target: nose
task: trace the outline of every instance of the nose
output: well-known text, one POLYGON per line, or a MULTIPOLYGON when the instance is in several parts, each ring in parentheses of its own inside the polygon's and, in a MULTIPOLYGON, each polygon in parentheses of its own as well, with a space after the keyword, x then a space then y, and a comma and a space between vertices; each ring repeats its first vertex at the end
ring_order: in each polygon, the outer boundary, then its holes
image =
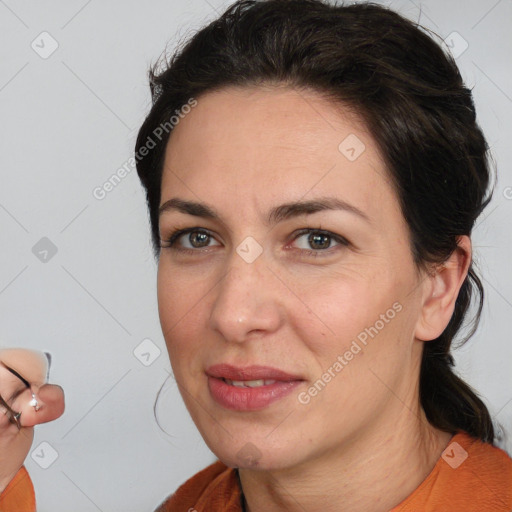
POLYGON ((283 306, 279 299, 280 282, 267 265, 262 255, 255 262, 247 263, 238 254, 234 253, 227 272, 215 288, 217 294, 213 302, 209 320, 210 328, 220 333, 226 341, 235 342, 243 342, 255 335, 261 336, 277 331, 280 327, 283 320, 283 306))

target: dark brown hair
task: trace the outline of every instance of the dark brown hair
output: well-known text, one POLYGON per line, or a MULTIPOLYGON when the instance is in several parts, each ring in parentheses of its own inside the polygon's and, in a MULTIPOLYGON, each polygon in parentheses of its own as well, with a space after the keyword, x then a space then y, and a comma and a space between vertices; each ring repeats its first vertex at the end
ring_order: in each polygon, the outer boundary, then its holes
MULTIPOLYGON (((198 32, 170 57, 156 63, 149 72, 153 105, 139 132, 136 143, 137 171, 146 192, 155 257, 159 258, 160 248, 158 214, 165 147, 172 130, 161 129, 190 99, 227 86, 279 84, 316 90, 335 102, 352 107, 366 123, 385 161, 411 234, 411 251, 418 269, 445 262, 456 248, 459 235, 470 235, 476 219, 491 199, 488 147, 477 122, 471 92, 464 84, 456 64, 426 30, 391 10, 375 4, 331 5, 319 0, 241 0, 229 7, 224 14, 198 32), (140 153, 150 139, 156 144, 143 158, 140 153)), ((476 332, 483 304, 483 286, 472 265, 458 295, 453 315, 444 332, 436 339, 425 343, 420 374, 420 401, 428 419, 436 428, 453 433, 462 430, 486 442, 494 442, 493 422, 485 405, 473 389, 454 373, 450 347, 460 329, 476 291, 478 308, 463 343, 476 332)))

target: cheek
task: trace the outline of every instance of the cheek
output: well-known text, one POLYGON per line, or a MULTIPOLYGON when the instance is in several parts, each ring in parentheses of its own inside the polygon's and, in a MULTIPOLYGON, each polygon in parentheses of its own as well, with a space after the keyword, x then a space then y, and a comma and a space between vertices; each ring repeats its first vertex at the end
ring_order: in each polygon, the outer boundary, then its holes
POLYGON ((335 279, 331 277, 317 280, 315 284, 302 288, 300 295, 303 306, 297 308, 295 315, 296 320, 301 332, 309 334, 308 338, 313 344, 317 343, 321 346, 326 343, 342 345, 344 341, 356 334, 367 325, 368 319, 373 317, 379 308, 379 298, 373 293, 368 283, 345 280, 343 278, 335 279))
POLYGON ((386 286, 376 286, 371 282, 345 283, 339 282, 323 289, 325 293, 304 295, 304 302, 321 318, 322 322, 314 315, 296 316, 298 329, 303 335, 302 339, 315 360, 310 373, 311 382, 306 392, 311 401, 311 407, 336 429, 340 421, 349 426, 354 417, 365 418, 379 410, 390 393, 384 382, 395 383, 407 358, 406 332, 408 324, 407 315, 391 282, 386 286), (344 416, 345 411, 351 411, 352 419, 344 416), (333 419, 333 410, 342 419, 333 419))
POLYGON ((187 277, 188 273, 175 270, 172 266, 165 262, 165 256, 163 253, 158 267, 157 286, 158 310, 164 334, 173 332, 178 325, 182 322, 187 322, 197 300, 194 300, 195 296, 201 293, 202 279, 196 279, 192 280, 187 277))
POLYGON ((175 375, 183 374, 185 368, 201 350, 201 342, 202 337, 200 332, 201 324, 197 321, 199 309, 204 308, 208 289, 202 285, 203 280, 195 278, 191 281, 178 272, 167 271, 164 264, 160 264, 158 273, 157 286, 158 308, 162 331, 175 375))
POLYGON ((395 356, 406 336, 402 336, 405 315, 399 292, 401 284, 392 279, 387 280, 377 275, 373 276, 367 271, 368 278, 362 279, 334 278, 330 277, 318 280, 316 286, 303 287, 300 296, 304 305, 294 316, 296 327, 302 339, 316 358, 321 368, 327 369, 335 363, 338 357, 347 354, 346 360, 351 367, 360 366, 351 362, 356 360, 367 366, 386 353, 388 358, 395 356))

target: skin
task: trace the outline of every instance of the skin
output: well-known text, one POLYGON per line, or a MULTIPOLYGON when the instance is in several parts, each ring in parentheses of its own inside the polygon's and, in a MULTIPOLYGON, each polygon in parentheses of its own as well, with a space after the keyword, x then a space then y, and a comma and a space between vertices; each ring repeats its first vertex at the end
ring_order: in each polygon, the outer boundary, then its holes
POLYGON ((0 394, 14 412, 21 412, 20 422, 22 429, 9 422, 6 409, 0 405, 0 493, 4 490, 23 464, 33 441, 35 425, 51 421, 61 416, 64 411, 64 393, 60 386, 46 384, 48 365, 46 357, 42 352, 25 349, 0 349, 0 394), (41 410, 37 411, 30 404, 34 392, 41 410), (19 378, 6 368, 14 370, 30 383, 30 388, 19 378))
POLYGON ((160 319, 174 374, 190 414, 210 449, 227 465, 239 468, 248 511, 388 511, 412 493, 431 471, 452 436, 430 426, 419 403, 418 377, 423 344, 441 334, 452 316, 457 296, 471 261, 470 238, 460 236, 459 247, 445 264, 426 273, 413 264, 408 229, 379 151, 360 118, 350 109, 331 103, 314 91, 278 87, 227 88, 198 98, 198 105, 175 127, 167 147, 162 182, 161 204, 174 197, 206 203, 218 212, 221 220, 206 219, 175 211, 165 211, 160 218, 160 238, 167 240, 174 229, 201 227, 212 234, 205 241, 184 235, 176 242, 175 249, 190 249, 193 254, 163 247, 158 265, 158 299, 160 319), (296 392, 258 412, 238 412, 224 409, 210 397, 205 370, 211 365, 224 362, 239 366, 255 364, 272 366, 305 379, 296 392), (314 384, 364 329, 371 326, 397 301, 403 308, 307 405, 299 402, 297 395, 314 384), (346 211, 332 210, 291 218, 269 227, 265 222, 270 208, 288 202, 322 197, 333 196, 351 203, 368 215, 368 222, 346 211), (327 230, 350 241, 346 247, 331 239, 317 258, 306 253, 321 250, 296 232, 303 228, 327 230), (337 148, 350 133, 365 143, 365 152, 351 162, 337 148), (235 250, 250 235, 263 247, 263 253, 250 265, 235 250), (240 457, 249 447, 255 455, 252 462, 240 457))

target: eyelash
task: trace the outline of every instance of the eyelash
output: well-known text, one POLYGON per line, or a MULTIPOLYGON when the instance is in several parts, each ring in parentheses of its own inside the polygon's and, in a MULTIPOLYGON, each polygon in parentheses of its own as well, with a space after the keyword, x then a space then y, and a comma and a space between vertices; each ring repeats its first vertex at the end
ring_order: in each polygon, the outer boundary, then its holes
MULTIPOLYGON (((180 237, 191 233, 201 233, 213 238, 213 236, 209 231, 199 227, 192 228, 180 229, 172 232, 168 239, 160 241, 160 247, 170 249, 177 252, 192 254, 196 254, 202 250, 209 249, 209 247, 192 249, 188 248, 178 248, 175 244, 180 237)), ((311 228, 305 228, 298 231, 292 241, 292 242, 296 240, 301 236, 307 234, 317 234, 329 237, 330 238, 342 246, 348 246, 349 242, 341 236, 326 230, 311 228)), ((332 247, 327 249, 316 249, 318 250, 298 249, 307 256, 319 257, 331 254, 332 247)))

